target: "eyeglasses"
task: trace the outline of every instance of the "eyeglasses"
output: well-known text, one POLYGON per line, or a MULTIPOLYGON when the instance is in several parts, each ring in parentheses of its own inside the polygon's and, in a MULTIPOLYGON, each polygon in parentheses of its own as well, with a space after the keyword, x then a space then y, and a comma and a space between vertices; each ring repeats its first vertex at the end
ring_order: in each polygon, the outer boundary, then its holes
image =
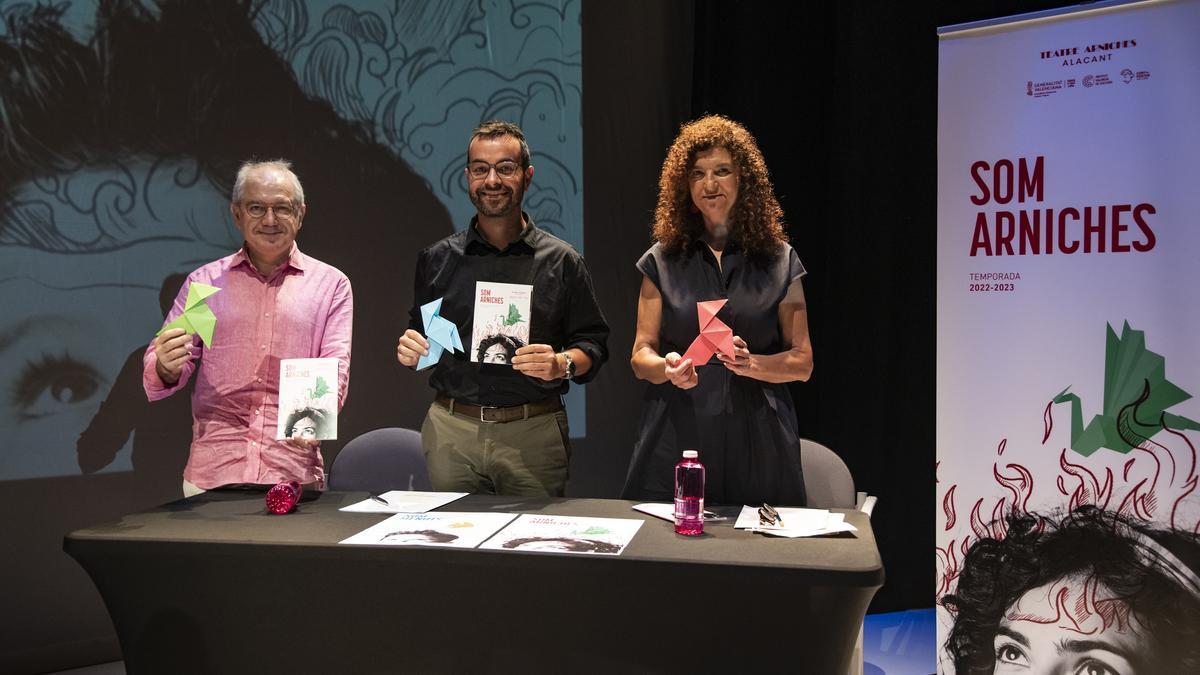
POLYGON ((253 218, 258 219, 265 217, 268 211, 274 212, 275 218, 281 220, 291 220, 296 214, 296 210, 295 206, 288 204, 267 205, 255 202, 243 205, 243 208, 248 215, 253 218))
POLYGON ((764 525, 784 527, 784 523, 777 510, 768 504, 764 503, 758 510, 760 525, 764 525))
POLYGON ((495 164, 491 164, 482 160, 478 160, 468 163, 467 168, 470 176, 474 179, 482 179, 489 175, 493 168, 501 178, 508 178, 514 175, 521 169, 521 165, 517 162, 512 160, 503 160, 495 164))

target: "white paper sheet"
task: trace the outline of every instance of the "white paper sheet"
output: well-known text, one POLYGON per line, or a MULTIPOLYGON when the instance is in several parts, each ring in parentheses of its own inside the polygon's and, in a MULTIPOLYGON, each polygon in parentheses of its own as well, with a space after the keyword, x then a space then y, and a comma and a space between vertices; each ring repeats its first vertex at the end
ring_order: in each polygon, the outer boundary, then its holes
POLYGON ((392 490, 379 496, 386 504, 370 498, 341 508, 339 511, 373 513, 424 513, 448 504, 467 495, 463 492, 437 492, 392 490))
POLYGON ((857 531, 853 525, 845 522, 843 513, 835 513, 822 509, 791 508, 783 507, 776 508, 783 525, 764 525, 760 524, 758 508, 749 505, 743 507, 735 524, 734 528, 760 532, 774 536, 794 538, 798 537, 817 536, 844 532, 857 531))

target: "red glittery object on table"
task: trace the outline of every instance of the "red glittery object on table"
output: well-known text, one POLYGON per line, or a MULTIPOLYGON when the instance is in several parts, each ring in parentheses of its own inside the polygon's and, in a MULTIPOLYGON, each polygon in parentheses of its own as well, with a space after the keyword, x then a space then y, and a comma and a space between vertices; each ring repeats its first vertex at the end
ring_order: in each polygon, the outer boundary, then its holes
POLYGON ((265 499, 267 510, 273 514, 280 515, 288 513, 294 509, 302 494, 302 486, 298 481, 292 480, 279 483, 267 492, 265 499))

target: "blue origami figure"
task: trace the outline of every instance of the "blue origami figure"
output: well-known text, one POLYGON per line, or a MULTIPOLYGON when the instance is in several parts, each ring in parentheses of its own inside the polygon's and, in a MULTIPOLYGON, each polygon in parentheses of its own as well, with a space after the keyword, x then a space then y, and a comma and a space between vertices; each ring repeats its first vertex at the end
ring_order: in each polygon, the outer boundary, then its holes
POLYGON ((421 306, 421 313, 427 341, 429 342, 429 354, 420 356, 416 369, 421 370, 438 363, 444 350, 448 350, 452 353, 456 351, 464 351, 457 327, 450 321, 440 316, 440 311, 443 299, 439 298, 421 306))

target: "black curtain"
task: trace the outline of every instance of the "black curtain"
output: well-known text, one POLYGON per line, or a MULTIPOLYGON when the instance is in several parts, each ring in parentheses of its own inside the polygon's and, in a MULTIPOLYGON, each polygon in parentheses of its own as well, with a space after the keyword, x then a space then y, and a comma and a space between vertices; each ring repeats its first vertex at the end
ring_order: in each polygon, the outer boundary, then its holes
POLYGON ((833 447, 849 465, 859 489, 880 497, 872 520, 889 579, 872 604, 872 612, 932 606, 935 488, 937 27, 1067 5, 1062 2, 958 2, 939 5, 874 2, 798 3, 705 1, 694 3, 608 2, 584 7, 586 254, 613 330, 609 371, 589 387, 589 438, 577 447, 571 493, 610 497, 618 491, 635 435, 640 387, 625 364, 632 340, 639 277, 632 264, 648 245, 658 168, 679 124, 707 113, 720 113, 743 123, 759 140, 786 216, 789 236, 810 273, 805 281, 816 367, 810 382, 792 385, 802 435, 833 447))
POLYGON ((759 140, 786 216, 789 236, 810 273, 805 280, 815 367, 811 381, 792 385, 802 435, 832 447, 848 464, 859 488, 880 498, 872 523, 884 560, 888 582, 875 598, 874 611, 930 606, 934 555, 935 229, 936 39, 931 21, 916 22, 910 6, 859 3, 703 3, 697 5, 692 114, 720 113, 744 123, 759 140))

